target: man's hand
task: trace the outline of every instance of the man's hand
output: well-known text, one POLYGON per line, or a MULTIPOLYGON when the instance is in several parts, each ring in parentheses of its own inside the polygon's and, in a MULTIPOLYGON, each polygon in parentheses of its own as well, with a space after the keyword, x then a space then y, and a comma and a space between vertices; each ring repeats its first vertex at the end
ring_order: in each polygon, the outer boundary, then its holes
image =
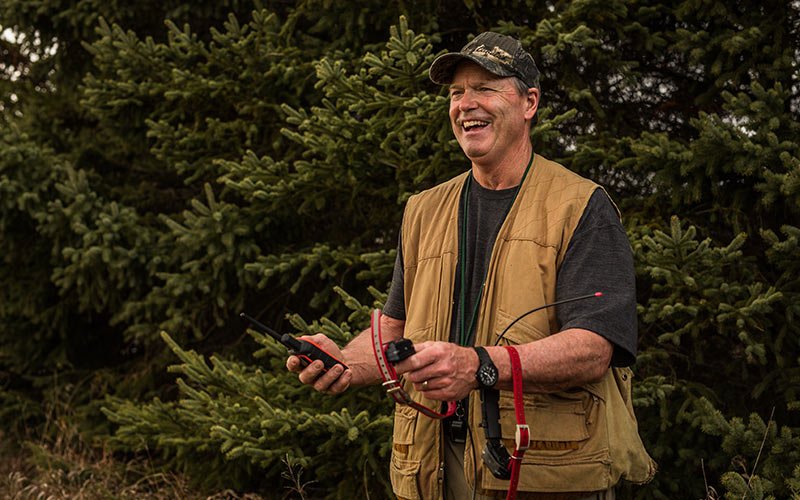
POLYGON ((462 399, 478 386, 475 376, 479 363, 477 355, 472 348, 462 347, 452 343, 435 341, 427 341, 415 345, 416 353, 410 357, 395 365, 398 374, 402 374, 406 380, 413 382, 416 390, 421 392, 430 399, 444 401, 456 401, 462 399))
MULTIPOLYGON (((298 379, 303 383, 312 386, 316 391, 333 394, 340 394, 350 387, 352 376, 351 370, 346 370, 340 365, 336 365, 326 372, 322 370, 324 366, 321 360, 316 360, 304 368, 298 356, 291 356, 287 359, 286 366, 289 371, 299 374, 298 379)), ((322 334, 318 334, 311 336, 304 336, 298 338, 313 342, 334 357, 347 363, 344 356, 338 346, 326 336, 322 334)))

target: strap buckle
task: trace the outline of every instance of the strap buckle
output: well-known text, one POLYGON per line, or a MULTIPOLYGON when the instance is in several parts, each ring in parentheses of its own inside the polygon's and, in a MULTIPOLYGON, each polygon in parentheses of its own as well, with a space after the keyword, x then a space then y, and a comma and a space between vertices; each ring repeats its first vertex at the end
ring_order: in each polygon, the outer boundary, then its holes
POLYGON ((394 379, 382 383, 382 385, 386 390, 387 394, 393 397, 397 403, 404 404, 409 404, 411 401, 408 396, 408 395, 403 389, 400 380, 394 379))
POLYGON ((392 393, 401 390, 401 388, 399 384, 399 381, 395 379, 391 379, 393 380, 388 380, 382 383, 381 385, 386 388, 386 392, 391 394, 392 393))
POLYGON ((516 427, 515 436, 516 450, 524 452, 524 451, 529 449, 530 445, 530 432, 528 424, 517 424, 516 427))

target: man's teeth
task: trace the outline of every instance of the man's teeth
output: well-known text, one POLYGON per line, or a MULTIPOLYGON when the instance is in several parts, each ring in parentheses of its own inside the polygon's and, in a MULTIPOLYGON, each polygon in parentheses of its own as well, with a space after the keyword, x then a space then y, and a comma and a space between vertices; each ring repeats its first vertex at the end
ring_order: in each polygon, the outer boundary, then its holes
POLYGON ((488 122, 484 121, 474 120, 470 120, 462 122, 462 127, 465 129, 469 129, 473 127, 480 126, 484 126, 488 125, 488 122))

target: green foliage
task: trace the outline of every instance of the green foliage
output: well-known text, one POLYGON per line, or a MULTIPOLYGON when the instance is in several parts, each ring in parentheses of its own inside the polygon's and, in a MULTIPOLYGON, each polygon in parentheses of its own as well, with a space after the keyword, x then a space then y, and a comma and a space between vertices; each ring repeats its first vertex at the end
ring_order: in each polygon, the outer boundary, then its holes
POLYGON ((385 497, 391 403, 377 388, 356 390, 336 398, 314 393, 285 371, 283 348, 252 331, 247 337, 237 315, 244 309, 279 330, 326 334, 343 344, 368 323, 369 307, 381 307, 389 284, 403 204, 411 195, 468 168, 447 120, 447 98, 426 76, 430 63, 441 51, 458 49, 470 35, 491 28, 520 37, 542 69, 542 104, 532 137, 536 150, 605 185, 622 209, 636 256, 641 343, 633 395, 643 437, 661 469, 653 483, 626 493, 639 498, 699 497, 710 487, 732 498, 787 498, 800 495, 798 392, 800 385, 800 258, 800 140, 797 53, 800 39, 798 6, 784 2, 491 1, 400 2, 305 0, 294 2, 29 2, 8 0, 0 4, 0 26, 22 36, 0 41, 0 399, 3 436, 54 432, 40 403, 69 396, 70 417, 97 440, 129 453, 145 451, 210 488, 268 489, 302 468, 313 497, 385 497), (107 421, 96 413, 102 401, 107 421))
MULTIPOLYGON (((309 486, 309 492, 347 498, 372 495, 385 496, 391 493, 385 474, 391 443, 391 419, 389 401, 375 388, 352 391, 339 400, 315 393, 288 376, 282 366, 286 349, 269 337, 250 332, 264 348, 255 353, 256 357, 268 357, 266 370, 211 356, 209 360, 193 351, 185 351, 165 332, 162 337, 182 363, 170 367, 170 371, 181 376, 176 380, 181 395, 175 403, 167 403, 157 399, 145 405, 108 397, 105 415, 119 427, 110 443, 124 449, 148 450, 152 453, 160 453, 179 469, 186 468, 191 460, 191 472, 205 486, 211 488, 263 488, 279 483, 284 471, 281 464, 287 460, 294 466, 314 471, 314 478, 321 486, 309 486), (343 473, 349 478, 363 478, 363 481, 341 480, 343 473), (354 456, 360 460, 342 460, 354 456)), ((352 336, 348 324, 335 325, 328 320, 311 326, 298 317, 293 322, 301 328, 301 333, 320 331, 337 340, 348 341, 352 336)), ((351 316, 362 321, 369 316, 368 309, 344 294, 355 311, 351 316)))
MULTIPOLYGON (((784 455, 779 450, 793 450, 800 433, 788 408, 796 401, 795 391, 788 388, 798 385, 797 372, 789 367, 796 365, 798 352, 795 341, 787 342, 786 335, 797 336, 796 326, 785 322, 786 288, 766 281, 760 272, 756 260, 743 255, 746 239, 742 233, 726 245, 717 246, 708 238, 698 242, 696 226, 686 227, 677 217, 673 217, 669 232, 644 230, 633 237, 640 275, 646 278, 648 300, 640 309, 640 319, 655 341, 640 355, 638 367, 648 377, 636 389, 638 403, 659 409, 659 430, 643 430, 652 440, 654 454, 661 457, 662 469, 696 470, 701 459, 705 460, 706 472, 734 466, 737 471, 744 455, 752 461, 757 454, 766 425, 757 414, 750 414, 749 429, 744 428, 741 417, 734 417, 728 422, 719 408, 736 415, 748 415, 754 405, 762 408, 778 403, 780 419, 788 423, 782 428, 780 443, 768 441, 758 471, 747 469, 744 473, 770 479, 758 487, 784 495, 788 493, 786 479, 790 477, 800 458, 791 453, 784 455), (714 446, 708 436, 722 438, 723 456, 710 453, 714 446), (684 432, 676 435, 677 428, 685 425, 703 432, 701 436, 684 432)), ((723 483, 729 490, 735 483, 727 480, 723 483)))

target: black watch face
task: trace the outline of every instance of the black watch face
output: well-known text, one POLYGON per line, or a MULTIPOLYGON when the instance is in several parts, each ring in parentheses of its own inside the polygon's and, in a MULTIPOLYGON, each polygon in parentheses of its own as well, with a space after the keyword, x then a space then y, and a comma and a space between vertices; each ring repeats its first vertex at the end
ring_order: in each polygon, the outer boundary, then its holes
POLYGON ((480 384, 486 387, 493 387, 497 383, 498 379, 498 372, 496 367, 491 365, 482 365, 479 369, 477 373, 477 377, 480 384))

